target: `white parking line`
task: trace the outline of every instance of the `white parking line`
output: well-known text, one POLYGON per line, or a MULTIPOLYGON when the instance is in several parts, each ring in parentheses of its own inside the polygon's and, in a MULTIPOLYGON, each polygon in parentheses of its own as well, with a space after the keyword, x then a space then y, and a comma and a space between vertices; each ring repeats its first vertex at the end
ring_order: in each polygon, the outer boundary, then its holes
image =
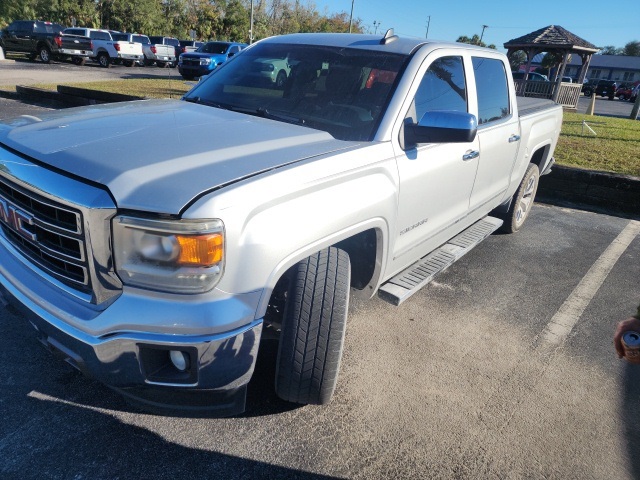
POLYGON ((603 283, 617 261, 635 238, 640 232, 640 221, 630 221, 622 231, 597 260, 559 309, 541 333, 539 346, 549 347, 558 346, 563 343, 596 293, 603 283))

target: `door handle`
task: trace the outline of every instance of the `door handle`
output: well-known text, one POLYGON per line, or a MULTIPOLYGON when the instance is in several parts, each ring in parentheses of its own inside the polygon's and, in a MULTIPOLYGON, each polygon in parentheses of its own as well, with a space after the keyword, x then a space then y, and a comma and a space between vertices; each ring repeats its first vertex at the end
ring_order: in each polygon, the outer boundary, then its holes
POLYGON ((511 143, 519 141, 521 137, 518 135, 515 134, 511 136, 508 141, 511 143))
POLYGON ((463 156, 463 161, 468 161, 478 157, 480 153, 478 152, 480 151, 472 150, 468 150, 463 156))

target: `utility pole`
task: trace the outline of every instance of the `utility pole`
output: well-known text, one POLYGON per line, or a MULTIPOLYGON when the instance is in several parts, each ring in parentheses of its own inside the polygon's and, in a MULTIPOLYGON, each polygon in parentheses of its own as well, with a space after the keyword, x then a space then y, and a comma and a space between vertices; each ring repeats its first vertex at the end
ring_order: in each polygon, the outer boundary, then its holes
POLYGON ((428 36, 430 23, 430 19, 431 17, 429 14, 428 19, 426 33, 425 39, 426 38, 427 40, 428 36))
POLYGON ((483 44, 482 43, 482 39, 484 34, 485 29, 488 28, 488 25, 483 25, 482 28, 483 26, 480 38, 479 45, 483 44))
POLYGON ((250 21, 249 39, 249 43, 252 44, 253 40, 253 33, 254 13, 254 0, 251 0, 250 21))
POLYGON ((373 21, 374 29, 374 35, 377 34, 377 30, 381 23, 376 21, 376 20, 373 21))
POLYGON ((349 26, 349 33, 352 33, 353 14, 354 4, 354 0, 352 0, 351 9, 350 19, 349 26))

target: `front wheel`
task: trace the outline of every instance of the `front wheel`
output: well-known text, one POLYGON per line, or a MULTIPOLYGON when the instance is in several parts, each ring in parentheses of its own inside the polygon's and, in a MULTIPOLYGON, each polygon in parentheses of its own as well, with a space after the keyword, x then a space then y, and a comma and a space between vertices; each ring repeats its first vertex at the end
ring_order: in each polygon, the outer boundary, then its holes
POLYGON ((50 63, 51 59, 51 53, 48 47, 41 47, 39 51, 39 55, 42 62, 47 64, 50 63))
POLYGON ((277 75, 275 84, 275 88, 280 90, 284 89, 287 79, 287 75, 285 71, 284 70, 280 70, 277 75))
POLYGON ((518 188, 513 197, 512 202, 506 214, 500 216, 504 222, 500 230, 506 233, 514 233, 522 227, 532 208, 537 190, 540 176, 538 166, 534 164, 529 164, 526 172, 518 188))
POLYGON ((350 284, 350 261, 347 253, 331 246, 299 262, 293 267, 286 296, 277 362, 276 381, 276 392, 283 400, 304 404, 325 404, 329 402, 336 387, 345 336, 350 284))

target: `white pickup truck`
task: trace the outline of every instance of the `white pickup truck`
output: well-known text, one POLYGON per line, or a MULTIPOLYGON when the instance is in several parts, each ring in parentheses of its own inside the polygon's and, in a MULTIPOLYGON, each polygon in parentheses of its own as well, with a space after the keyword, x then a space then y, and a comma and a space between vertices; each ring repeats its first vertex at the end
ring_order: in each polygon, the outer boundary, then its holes
POLYGON ((91 38, 93 47, 91 58, 99 63, 101 67, 107 68, 116 61, 121 62, 126 66, 132 66, 137 62, 142 62, 144 58, 141 44, 126 40, 113 40, 111 33, 107 30, 72 27, 64 30, 63 33, 69 34, 86 36, 91 38))
POLYGON ((80 108, 19 118, 0 125, 0 297, 22 311, 45 345, 75 367, 151 410, 230 415, 244 411, 246 388, 253 372, 261 337, 280 338, 275 389, 278 395, 291 402, 322 404, 329 402, 337 383, 350 295, 380 296, 398 305, 498 228, 511 233, 521 228, 530 210, 540 175, 549 171, 562 121, 562 108, 549 101, 516 98, 507 57, 495 51, 462 44, 400 38, 387 31, 386 35, 302 34, 270 38, 256 43, 220 66, 180 100, 152 100, 80 108), (264 81, 263 68, 285 58, 291 70, 283 86, 264 81), (175 133, 144 145, 139 138, 161 127, 175 133))

